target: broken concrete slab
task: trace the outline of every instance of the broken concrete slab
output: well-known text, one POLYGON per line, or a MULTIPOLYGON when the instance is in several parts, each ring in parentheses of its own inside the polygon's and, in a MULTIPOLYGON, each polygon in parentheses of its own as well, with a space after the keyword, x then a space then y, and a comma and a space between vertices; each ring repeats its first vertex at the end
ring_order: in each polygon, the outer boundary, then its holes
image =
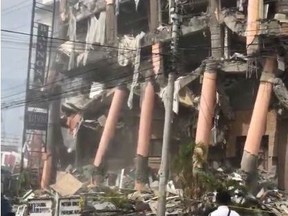
POLYGON ((223 63, 221 65, 221 71, 225 72, 226 73, 237 73, 242 74, 247 72, 247 67, 248 69, 247 63, 242 61, 223 61, 223 63))
MULTIPOLYGON (((208 16, 204 14, 205 15, 199 16, 195 16, 192 18, 190 20, 187 24, 183 24, 181 28, 182 35, 187 35, 195 33, 202 31, 208 27, 208 16)), ((142 46, 149 46, 155 43, 161 42, 165 42, 171 40, 172 38, 171 36, 172 28, 170 25, 169 27, 165 27, 161 28, 156 32, 149 33, 145 35, 142 46)))
POLYGON ((58 170, 56 177, 56 182, 60 180, 67 172, 59 171, 58 170))
POLYGON ((51 188, 62 196, 70 196, 75 194, 83 185, 83 183, 82 183, 72 175, 68 173, 64 173, 61 178, 58 179, 55 184, 49 186, 51 187, 51 188))
MULTIPOLYGON (((238 11, 236 12, 230 9, 223 9, 221 13, 220 19, 220 23, 224 23, 231 31, 242 37, 246 37, 246 32, 247 20, 245 16, 245 15, 238 11)), ((264 19, 259 21, 259 30, 257 34, 257 35, 270 36, 268 37, 281 36, 287 36, 288 34, 288 24, 279 22, 279 20, 264 20, 264 19)))

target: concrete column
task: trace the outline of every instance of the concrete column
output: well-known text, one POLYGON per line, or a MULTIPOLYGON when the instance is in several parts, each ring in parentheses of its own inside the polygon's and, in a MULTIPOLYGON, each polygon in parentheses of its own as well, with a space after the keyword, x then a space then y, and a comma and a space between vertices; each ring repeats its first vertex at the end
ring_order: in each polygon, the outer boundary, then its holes
MULTIPOLYGON (((209 0, 210 6, 209 10, 210 16, 210 26, 209 26, 211 34, 211 61, 208 61, 206 65, 206 70, 204 73, 201 92, 199 110, 195 141, 197 145, 200 145, 199 151, 195 147, 193 156, 193 167, 196 164, 194 158, 197 158, 197 154, 203 150, 202 145, 207 149, 203 153, 204 159, 207 159, 208 146, 210 143, 211 131, 213 122, 214 112, 216 100, 216 92, 217 70, 217 66, 218 62, 223 56, 223 33, 220 27, 218 20, 218 15, 221 10, 221 5, 219 0, 209 0)), ((204 164, 199 164, 198 168, 204 164)))
POLYGON ((120 87, 115 90, 112 102, 109 111, 102 135, 94 161, 94 166, 98 168, 101 164, 105 155, 107 149, 110 142, 113 138, 115 133, 116 127, 120 113, 126 95, 126 91, 120 87))
POLYGON ((52 154, 50 150, 48 148, 46 153, 44 153, 44 162, 42 174, 41 183, 41 189, 47 189, 49 187, 51 179, 52 171, 52 154))
POLYGON ((276 58, 270 57, 265 60, 264 70, 262 73, 259 87, 256 100, 255 102, 253 111, 247 136, 244 148, 241 164, 241 169, 246 172, 252 173, 256 170, 257 166, 257 158, 262 139, 266 129, 267 119, 268 110, 270 102, 272 89, 272 83, 274 76, 274 72, 277 67, 277 63, 276 58))
POLYGON ((115 7, 114 0, 106 0, 106 41, 109 45, 110 44, 114 45, 117 39, 117 17, 115 13, 115 7))
POLYGON ((199 111, 197 126, 196 135, 196 140, 195 138, 196 143, 201 143, 205 145, 209 145, 210 141, 211 131, 213 121, 215 104, 216 100, 216 83, 217 75, 216 71, 206 71, 204 74, 201 93, 199 111))
POLYGON ((149 80, 145 89, 143 101, 142 102, 140 120, 139 126, 138 141, 137 147, 136 170, 136 176, 135 189, 138 190, 142 190, 146 183, 147 183, 148 175, 148 160, 149 150, 151 135, 151 129, 153 117, 154 102, 155 94, 153 84, 149 80))
POLYGON ((247 54, 250 55, 256 52, 258 48, 257 41, 258 43, 257 37, 259 26, 258 19, 259 21, 260 13, 260 0, 249 0, 247 10, 248 15, 247 16, 247 24, 246 33, 247 31, 246 42, 247 54))

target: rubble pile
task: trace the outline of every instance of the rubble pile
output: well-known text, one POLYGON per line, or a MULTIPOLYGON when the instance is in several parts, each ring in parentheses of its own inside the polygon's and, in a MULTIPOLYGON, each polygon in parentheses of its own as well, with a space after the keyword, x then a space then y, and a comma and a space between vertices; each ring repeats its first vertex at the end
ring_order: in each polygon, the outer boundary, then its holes
MULTIPOLYGON (((210 185, 214 188, 227 188, 232 196, 232 203, 230 207, 240 213, 240 215, 275 215, 279 216, 288 215, 288 194, 282 191, 278 190, 274 176, 269 176, 265 173, 259 171, 258 175, 248 176, 240 170, 233 170, 226 168, 217 168, 219 169, 210 170, 205 172, 206 177, 215 181, 210 185)), ((215 191, 211 191, 203 194, 200 199, 201 201, 199 205, 195 210, 199 212, 199 208, 202 208, 202 213, 213 206, 215 207, 215 191)))
MULTIPOLYGON (((140 192, 129 189, 134 187, 134 180, 130 174, 122 176, 123 188, 119 189, 119 185, 109 186, 96 187, 91 184, 89 175, 86 168, 81 171, 69 169, 68 172, 58 172, 56 183, 50 186, 51 190, 40 193, 39 191, 28 191, 23 198, 23 202, 31 200, 42 200, 52 199, 58 206, 58 213, 62 211, 67 215, 156 215, 158 202, 158 181, 154 181, 149 184, 146 191, 140 192), (75 211, 70 209, 67 214, 64 204, 59 204, 59 200, 74 203, 75 211), (71 199, 76 199, 72 202, 71 199)), ((167 185, 167 192, 166 215, 207 215, 217 207, 215 201, 216 189, 220 187, 225 187, 231 192, 233 204, 230 207, 242 215, 274 215, 279 216, 288 215, 288 195, 278 190, 274 181, 273 177, 268 177, 262 174, 258 175, 256 180, 257 184, 253 189, 246 186, 250 178, 239 170, 234 170, 218 167, 218 169, 209 169, 200 179, 210 185, 210 188, 201 188, 201 195, 197 197, 187 197, 181 188, 176 188, 176 182, 171 180, 167 185)), ((68 206, 73 204, 66 204, 68 206)))

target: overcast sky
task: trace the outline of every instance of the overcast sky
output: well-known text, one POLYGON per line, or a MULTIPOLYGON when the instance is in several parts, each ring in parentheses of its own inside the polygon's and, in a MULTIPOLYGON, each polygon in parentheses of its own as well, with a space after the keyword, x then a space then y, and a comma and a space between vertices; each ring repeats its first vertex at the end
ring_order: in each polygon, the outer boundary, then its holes
MULTIPOLYGON (((1 31, 1 103, 5 102, 9 104, 10 102, 24 99, 26 86, 28 54, 29 44, 29 37, 17 34, 12 34, 1 31)), ((21 32, 30 33, 32 0, 1 0, 1 29, 21 32)), ((8 135, 22 136, 23 128, 23 123, 24 107, 22 103, 22 107, 5 110, 1 112, 3 120, 2 130, 8 135)))

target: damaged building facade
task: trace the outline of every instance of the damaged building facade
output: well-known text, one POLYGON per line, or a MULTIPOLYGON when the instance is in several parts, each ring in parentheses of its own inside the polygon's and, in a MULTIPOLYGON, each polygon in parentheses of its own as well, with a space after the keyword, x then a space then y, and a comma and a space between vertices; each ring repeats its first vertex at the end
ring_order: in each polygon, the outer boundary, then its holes
MULTIPOLYGON (((43 160, 42 188, 46 188, 55 181, 53 173, 60 169, 64 169, 70 164, 78 168, 90 165, 94 183, 102 185, 106 173, 115 173, 124 168, 135 168, 135 189, 142 190, 148 182, 148 172, 159 169, 160 163, 167 84, 167 76, 171 69, 171 53, 170 44, 172 27, 169 0, 60 0, 55 15, 57 22, 57 39, 52 47, 57 47, 49 72, 46 90, 49 96, 56 98, 50 105, 49 124, 53 123, 54 127, 48 127, 48 143, 46 156, 43 160)), ((181 23, 177 63, 177 78, 174 85, 173 108, 173 116, 170 155, 176 155, 180 146, 188 140, 208 147, 208 162, 228 163, 247 172, 254 172, 257 168, 270 172, 277 170, 279 189, 288 190, 288 75, 287 71, 288 3, 280 0, 276 1, 254 0, 247 1, 237 0, 210 1, 206 0, 178 1, 181 13, 181 23)))

